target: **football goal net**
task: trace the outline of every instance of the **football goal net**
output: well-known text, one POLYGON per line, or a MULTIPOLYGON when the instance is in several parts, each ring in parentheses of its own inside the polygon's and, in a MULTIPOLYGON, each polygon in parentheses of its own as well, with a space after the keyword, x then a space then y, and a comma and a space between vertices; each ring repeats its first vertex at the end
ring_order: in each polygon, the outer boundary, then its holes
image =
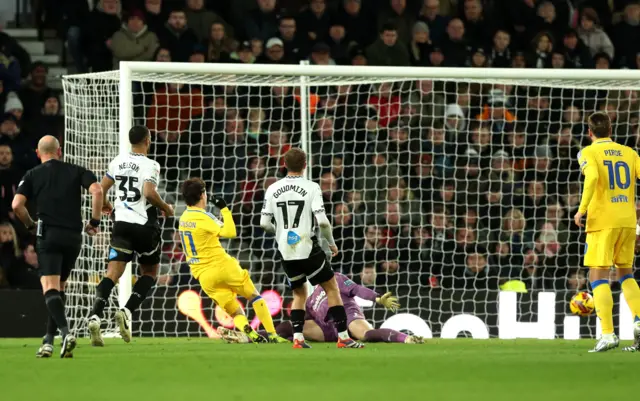
MULTIPOLYGON (((586 120, 591 113, 602 110, 612 118, 614 140, 634 148, 638 147, 640 72, 626 71, 527 69, 403 68, 278 65, 158 63, 125 62, 118 71, 64 77, 66 127, 65 160, 88 167, 100 177, 116 154, 128 151, 128 130, 135 124, 147 125, 153 137, 149 157, 161 163, 160 195, 176 206, 177 217, 185 207, 180 195, 180 184, 186 177, 203 177, 211 193, 223 196, 230 205, 238 230, 238 237, 223 244, 240 262, 269 301, 276 321, 287 320, 290 295, 275 249, 273 237, 260 230, 259 221, 265 188, 286 174, 282 156, 292 147, 300 147, 308 153, 308 177, 320 185, 340 254, 331 261, 334 269, 381 293, 391 291, 399 296, 402 306, 398 316, 362 302, 369 322, 436 336, 472 335, 477 336, 528 336, 499 326, 508 320, 539 326, 529 336, 557 337, 596 336, 598 328, 595 318, 570 317, 567 299, 578 291, 589 291, 587 271, 581 268, 585 233, 572 223, 580 199, 581 181, 576 155, 589 141, 586 120)), ((158 284, 134 318, 134 336, 207 336, 208 326, 229 325, 231 321, 207 299, 188 272, 174 218, 162 220, 162 257, 158 284), (179 309, 199 315, 202 301, 200 324, 184 315, 179 309)), ((105 271, 110 232, 108 224, 100 235, 85 239, 80 258, 67 289, 72 324, 82 335, 97 284, 105 271)), ((114 292, 105 320, 129 297, 137 268, 133 263, 114 292)), ((616 318, 628 338, 628 310, 623 301, 616 318)), ((88 216, 91 201, 85 203, 88 216)))

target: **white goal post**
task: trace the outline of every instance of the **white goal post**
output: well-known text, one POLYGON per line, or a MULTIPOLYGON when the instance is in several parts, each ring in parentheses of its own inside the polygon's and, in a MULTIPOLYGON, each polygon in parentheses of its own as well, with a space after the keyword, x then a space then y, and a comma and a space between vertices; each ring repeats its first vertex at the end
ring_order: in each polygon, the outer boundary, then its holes
MULTIPOLYGON (((614 118, 616 140, 640 146, 638 126, 640 71, 622 70, 454 68, 122 62, 118 71, 64 76, 66 122, 65 160, 89 167, 100 178, 113 156, 129 151, 128 132, 133 124, 146 124, 155 136, 150 157, 159 159, 162 167, 161 194, 180 207, 179 182, 190 175, 200 175, 233 205, 241 239, 227 243, 230 252, 250 271, 258 287, 285 296, 289 294, 270 239, 262 234, 254 218, 262 187, 283 174, 279 152, 289 145, 302 147, 309 155, 308 177, 321 183, 343 253, 333 267, 378 290, 399 293, 407 314, 404 320, 378 310, 365 309, 371 322, 424 332, 423 326, 413 320, 417 315, 434 335, 455 332, 447 321, 459 315, 476 317, 486 325, 488 335, 499 336, 498 295, 505 282, 521 281, 528 293, 519 296, 519 319, 542 322, 542 313, 556 313, 554 336, 569 332, 584 336, 596 335, 596 319, 583 319, 578 328, 563 328, 563 324, 579 324, 573 319, 562 320, 567 313, 566 298, 577 290, 587 290, 585 272, 580 266, 583 237, 570 221, 581 186, 574 152, 586 143, 585 119, 592 111, 604 110, 614 118), (537 310, 540 293, 554 293, 555 311, 537 310)), ((162 280, 133 320, 137 336, 206 335, 204 330, 177 312, 176 297, 185 290, 199 290, 179 259, 180 247, 171 222, 164 222, 162 280)), ((72 326, 81 331, 95 294, 95 286, 105 269, 110 225, 95 239, 85 238, 80 259, 67 287, 72 326)), ((128 300, 135 276, 130 265, 115 291, 108 314, 128 300)), ((215 325, 224 323, 203 295, 206 319, 215 325)), ((273 312, 277 320, 286 318, 286 307, 273 312)))

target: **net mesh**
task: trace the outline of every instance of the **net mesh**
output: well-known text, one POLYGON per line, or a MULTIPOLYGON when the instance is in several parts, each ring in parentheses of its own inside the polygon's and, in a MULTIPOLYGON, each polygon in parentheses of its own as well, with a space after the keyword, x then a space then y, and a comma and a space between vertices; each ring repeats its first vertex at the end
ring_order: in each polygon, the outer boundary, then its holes
MULTIPOLYGON (((177 206, 177 217, 184 208, 178 194, 180 181, 190 176, 201 177, 231 204, 239 236, 224 245, 250 272, 258 288, 287 294, 284 277, 277 260, 273 238, 258 227, 264 190, 285 173, 282 156, 292 146, 298 146, 306 134, 311 178, 319 182, 341 254, 332 261, 333 267, 381 293, 388 290, 401 294, 406 311, 424 318, 437 336, 446 318, 456 313, 484 314, 488 327, 496 326, 496 316, 486 308, 506 281, 521 280, 529 291, 553 291, 562 300, 579 290, 587 290, 586 270, 580 269, 584 236, 571 222, 579 202, 581 183, 576 161, 580 148, 588 143, 586 119, 593 110, 607 111, 613 121, 615 140, 635 148, 638 142, 638 81, 580 80, 411 80, 353 76, 337 77, 308 76, 309 108, 301 108, 300 76, 133 73, 133 123, 147 125, 154 136, 150 157, 162 164, 161 196, 177 206), (309 133, 302 129, 301 114, 308 116, 309 133)), ((118 152, 118 72, 65 77, 64 81, 66 116, 65 159, 89 167, 100 176, 118 152)), ((206 335, 176 312, 176 295, 187 289, 200 290, 186 266, 173 219, 163 224, 163 254, 158 287, 142 307, 138 335, 206 335)), ((67 293, 71 295, 72 324, 79 329, 88 313, 99 277, 105 272, 109 226, 101 235, 84 243, 78 268, 72 275, 67 293)), ((582 331, 595 336, 595 318, 583 321, 582 331)), ((369 315, 377 327, 391 316, 383 312, 369 315)), ((220 317, 205 309, 206 318, 224 323, 220 317)), ((107 318, 117 304, 115 290, 107 318)), ((555 311, 563 315, 568 309, 565 302, 555 311)), ((526 301, 533 308, 534 296, 526 301)))

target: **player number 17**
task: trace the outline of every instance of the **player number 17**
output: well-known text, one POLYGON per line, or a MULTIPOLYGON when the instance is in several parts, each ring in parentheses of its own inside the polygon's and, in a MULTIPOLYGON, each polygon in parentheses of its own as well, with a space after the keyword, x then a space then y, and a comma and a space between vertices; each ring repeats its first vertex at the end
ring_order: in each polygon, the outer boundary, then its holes
POLYGON ((614 164, 611 160, 606 160, 602 163, 607 167, 608 171, 609 179, 609 190, 615 190, 616 186, 620 189, 628 189, 631 183, 630 175, 630 171, 629 167, 627 163, 623 161, 619 161, 614 164), (621 176, 621 175, 624 175, 624 181, 621 176))

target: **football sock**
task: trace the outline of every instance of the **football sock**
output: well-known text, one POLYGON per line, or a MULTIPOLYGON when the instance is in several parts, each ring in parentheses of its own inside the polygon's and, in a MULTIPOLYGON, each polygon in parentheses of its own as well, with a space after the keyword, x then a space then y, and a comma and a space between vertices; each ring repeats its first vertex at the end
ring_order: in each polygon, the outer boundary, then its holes
POLYGON ((365 342, 375 342, 398 343, 404 343, 408 335, 391 329, 374 329, 366 332, 364 339, 365 342))
POLYGON ((65 314, 65 308, 59 290, 51 289, 44 294, 46 306, 47 306, 49 313, 57 325, 60 331, 63 338, 67 336, 69 333, 68 325, 65 314))
POLYGON ((291 316, 290 318, 293 330, 293 336, 294 340, 304 341, 303 331, 305 316, 305 310, 301 309, 292 309, 291 312, 291 316))
POLYGON ((103 317, 103 313, 104 309, 108 304, 109 298, 112 290, 115 284, 110 278, 104 277, 97 286, 96 291, 96 297, 92 309, 91 315, 96 315, 101 318, 103 317))
MULTIPOLYGON (((43 343, 53 345, 54 339, 58 329, 58 325, 51 315, 49 315, 47 323, 46 334, 43 343)), ((64 306, 65 300, 65 293, 62 291, 59 292, 63 304, 64 306)))
POLYGON ((266 303, 262 297, 259 296, 250 301, 250 302, 254 311, 255 312, 266 331, 271 334, 275 334, 276 330, 273 322, 271 314, 266 303))
POLYGON ((237 315, 233 318, 235 327, 239 330, 243 332, 244 332, 245 327, 249 325, 248 318, 244 315, 240 314, 238 315, 237 315))
POLYGON ((594 301, 596 309, 596 313, 601 322, 602 332, 603 336, 614 333, 613 316, 613 298, 610 286, 608 280, 597 280, 591 283, 594 297, 594 301))
POLYGON ((331 317, 338 332, 338 336, 341 340, 345 340, 350 338, 348 333, 347 320, 346 312, 343 305, 336 305, 329 308, 328 313, 330 317, 331 317))
POLYGON ((125 306, 130 312, 135 311, 146 298, 150 290, 155 284, 156 280, 152 277, 147 275, 142 275, 136 282, 133 287, 131 295, 125 306))
POLYGON ((640 321, 640 289, 633 275, 629 274, 624 276, 620 278, 620 282, 622 290, 628 305, 634 317, 634 322, 640 321))

